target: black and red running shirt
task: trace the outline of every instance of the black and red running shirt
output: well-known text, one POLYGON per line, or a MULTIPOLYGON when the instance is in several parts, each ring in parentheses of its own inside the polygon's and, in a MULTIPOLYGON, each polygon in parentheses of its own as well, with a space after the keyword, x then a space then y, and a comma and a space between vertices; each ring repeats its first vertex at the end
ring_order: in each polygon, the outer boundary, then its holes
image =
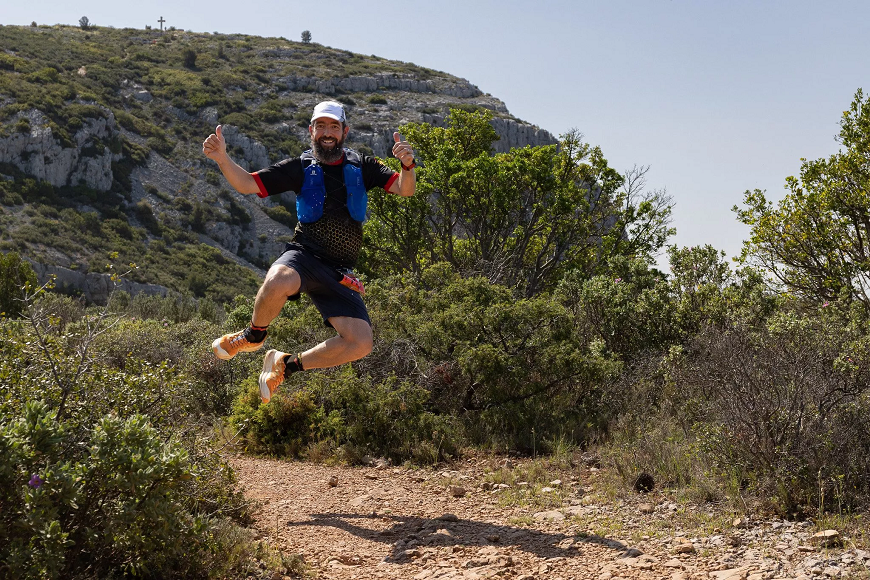
MULTIPOLYGON (((346 205, 347 195, 343 172, 344 158, 335 164, 322 164, 326 193, 323 216, 315 222, 305 224, 298 222, 293 241, 309 249, 326 261, 337 267, 353 268, 357 261, 362 242, 362 224, 351 217, 346 205)), ((283 160, 269 167, 252 174, 258 184, 260 197, 267 197, 289 191, 297 193, 302 189, 304 170, 301 158, 283 160)), ((361 156, 363 181, 366 191, 378 187, 389 189, 398 177, 398 174, 376 159, 370 156, 361 156)))

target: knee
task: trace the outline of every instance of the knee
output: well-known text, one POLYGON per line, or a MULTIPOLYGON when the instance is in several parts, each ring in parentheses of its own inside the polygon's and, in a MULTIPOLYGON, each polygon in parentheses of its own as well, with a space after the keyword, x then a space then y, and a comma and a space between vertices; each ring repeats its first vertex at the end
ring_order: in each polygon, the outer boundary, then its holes
POLYGON ((348 337, 350 343, 353 360, 357 360, 367 356, 373 351, 373 338, 371 328, 367 326, 367 330, 362 332, 356 333, 352 336, 348 337))
POLYGON ((269 295, 283 295, 285 298, 297 292, 300 285, 300 281, 298 273, 294 270, 285 266, 274 266, 268 271, 265 279, 261 287, 262 291, 269 295))

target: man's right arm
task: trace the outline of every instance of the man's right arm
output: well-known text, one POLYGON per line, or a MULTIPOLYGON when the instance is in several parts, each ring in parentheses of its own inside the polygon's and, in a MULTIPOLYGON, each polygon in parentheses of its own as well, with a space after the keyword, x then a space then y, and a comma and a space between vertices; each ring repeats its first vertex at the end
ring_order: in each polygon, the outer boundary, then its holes
POLYGON ((203 154, 217 163, 223 174, 232 187, 242 194, 260 194, 260 189, 253 175, 231 160, 226 151, 226 143, 222 133, 222 126, 218 125, 215 132, 208 137, 203 143, 203 154))

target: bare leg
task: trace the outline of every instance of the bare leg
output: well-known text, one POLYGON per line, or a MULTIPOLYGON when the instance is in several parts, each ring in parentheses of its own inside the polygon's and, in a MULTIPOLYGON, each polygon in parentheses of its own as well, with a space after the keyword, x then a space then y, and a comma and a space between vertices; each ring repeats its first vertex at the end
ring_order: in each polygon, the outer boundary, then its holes
POLYGON ((302 353, 301 357, 302 365, 306 370, 332 367, 363 358, 371 352, 373 343, 372 329, 365 320, 342 316, 329 318, 329 321, 337 332, 338 335, 327 340, 302 353))
POLYGON ((255 326, 263 327, 267 326, 278 316, 288 297, 299 292, 301 281, 299 274, 293 269, 279 264, 271 267, 267 274, 265 279, 258 292, 255 301, 252 322, 255 326))

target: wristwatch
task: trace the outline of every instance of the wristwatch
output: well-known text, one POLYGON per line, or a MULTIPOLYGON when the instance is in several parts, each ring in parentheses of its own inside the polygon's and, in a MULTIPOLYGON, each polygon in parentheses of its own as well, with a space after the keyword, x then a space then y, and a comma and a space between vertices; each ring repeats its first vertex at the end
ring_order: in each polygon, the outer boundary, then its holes
POLYGON ((401 164, 402 169, 406 171, 410 171, 411 170, 417 166, 416 159, 412 159, 411 165, 407 166, 400 162, 401 164))

